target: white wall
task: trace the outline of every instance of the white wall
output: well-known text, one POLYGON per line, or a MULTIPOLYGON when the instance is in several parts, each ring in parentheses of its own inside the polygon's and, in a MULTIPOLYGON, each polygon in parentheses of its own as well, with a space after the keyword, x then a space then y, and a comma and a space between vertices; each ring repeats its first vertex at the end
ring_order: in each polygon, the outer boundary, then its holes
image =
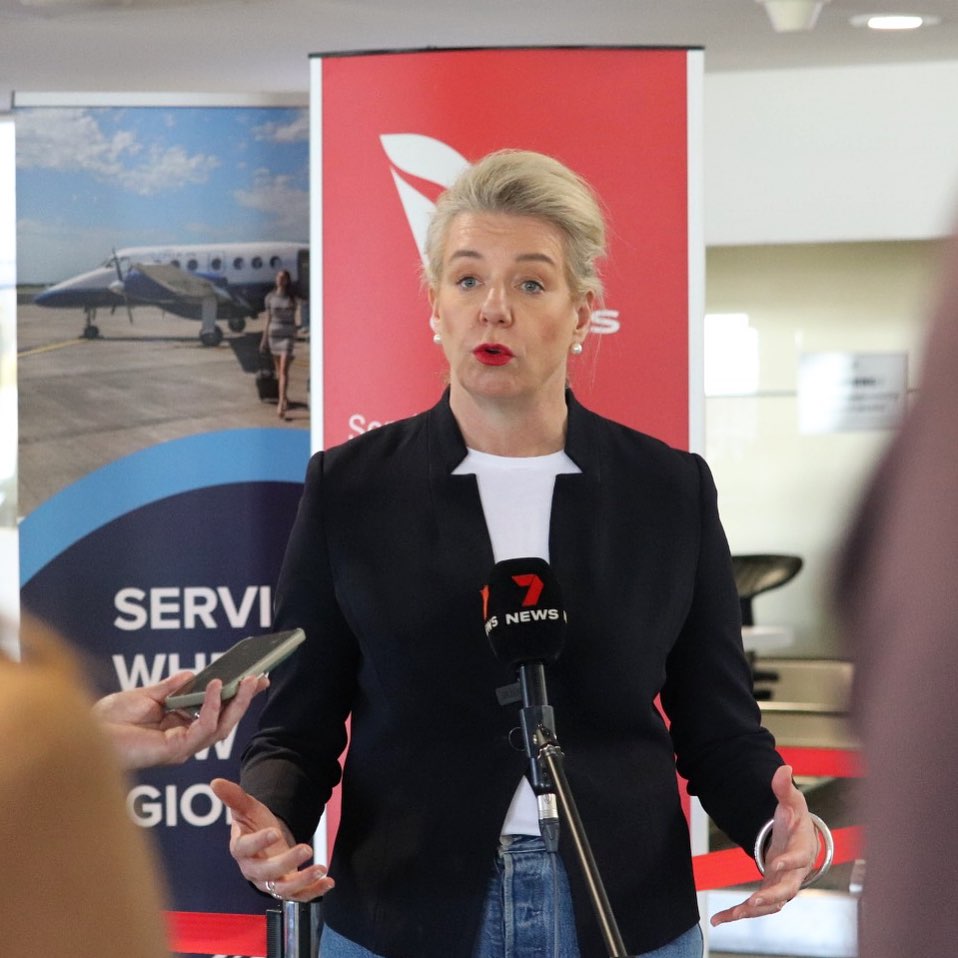
POLYGON ((950 234, 958 207, 958 62, 807 70, 706 74, 704 111, 705 231, 708 245, 706 311, 747 313, 758 341, 759 383, 754 395, 706 400, 706 453, 719 485, 720 505, 733 552, 793 552, 803 556, 807 565, 794 582, 755 601, 756 621, 794 628, 797 641, 786 654, 840 656, 845 651, 829 611, 830 572, 835 550, 864 482, 891 433, 865 432, 804 436, 798 434, 796 376, 802 352, 907 352, 910 389, 918 388, 924 327, 935 294, 940 238, 950 234))
POLYGON ((707 74, 705 81, 705 229, 707 246, 770 243, 807 243, 940 237, 950 230, 958 197, 958 61, 931 64, 707 74))

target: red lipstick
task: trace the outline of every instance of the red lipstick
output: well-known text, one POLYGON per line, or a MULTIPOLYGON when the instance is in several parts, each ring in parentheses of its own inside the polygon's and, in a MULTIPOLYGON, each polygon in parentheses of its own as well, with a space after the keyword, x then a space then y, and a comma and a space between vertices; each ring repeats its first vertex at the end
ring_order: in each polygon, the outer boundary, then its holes
POLYGON ((506 364, 513 358, 513 354, 509 348, 504 345, 496 343, 482 343, 472 351, 477 360, 485 365, 494 366, 501 366, 506 364))

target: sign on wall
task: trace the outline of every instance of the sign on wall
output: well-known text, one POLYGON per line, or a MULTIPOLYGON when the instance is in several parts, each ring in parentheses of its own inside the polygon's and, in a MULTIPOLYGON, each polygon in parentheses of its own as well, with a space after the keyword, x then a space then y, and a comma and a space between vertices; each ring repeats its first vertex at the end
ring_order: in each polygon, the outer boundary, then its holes
POLYGON ((799 360, 798 389, 799 431, 804 434, 857 431, 888 430, 897 426, 906 408, 908 358, 906 353, 830 353, 804 353, 799 360))

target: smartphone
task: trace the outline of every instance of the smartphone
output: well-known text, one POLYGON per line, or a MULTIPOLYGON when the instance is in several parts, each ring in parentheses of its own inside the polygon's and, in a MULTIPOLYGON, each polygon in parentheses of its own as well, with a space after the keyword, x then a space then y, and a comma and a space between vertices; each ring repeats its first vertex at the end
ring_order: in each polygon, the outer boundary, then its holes
POLYGON ((306 639, 303 629, 296 629, 244 638, 192 678, 165 698, 165 709, 185 711, 195 716, 199 713, 208 683, 214 679, 222 679, 221 701, 231 698, 236 694, 240 681, 246 676, 262 676, 293 652, 306 639))

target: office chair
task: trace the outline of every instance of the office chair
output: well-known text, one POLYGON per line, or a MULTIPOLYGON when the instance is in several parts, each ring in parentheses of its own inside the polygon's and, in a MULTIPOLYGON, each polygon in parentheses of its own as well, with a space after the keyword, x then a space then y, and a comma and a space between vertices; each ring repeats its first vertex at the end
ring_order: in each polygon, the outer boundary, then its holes
MULTIPOLYGON (((743 627, 755 625, 752 605, 753 599, 759 594, 780 587, 795 577, 802 568, 803 561, 799 556, 776 554, 732 555, 733 570, 740 602, 743 627)), ((756 666, 756 652, 748 652, 747 656, 752 673, 753 693, 758 701, 770 699, 772 691, 755 687, 760 683, 776 683, 780 677, 776 671, 760 671, 756 666)))
POLYGON ((742 624, 746 626, 754 625, 752 602, 757 595, 784 585, 798 574, 803 565, 803 561, 799 556, 775 554, 753 554, 749 555, 733 555, 732 559, 734 575, 741 606, 742 624))

